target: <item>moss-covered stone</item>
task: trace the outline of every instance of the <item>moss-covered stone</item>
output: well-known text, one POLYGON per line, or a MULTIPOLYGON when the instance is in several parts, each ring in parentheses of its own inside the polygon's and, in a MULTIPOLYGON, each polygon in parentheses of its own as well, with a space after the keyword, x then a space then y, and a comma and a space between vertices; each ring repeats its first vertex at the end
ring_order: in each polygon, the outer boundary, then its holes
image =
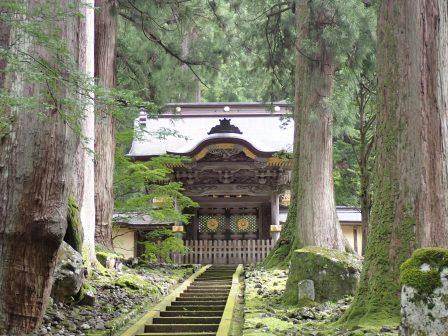
POLYGON ((448 250, 440 248, 423 248, 415 251, 409 259, 404 262, 400 268, 400 282, 402 286, 401 299, 401 330, 403 335, 420 335, 424 336, 435 335, 448 335, 448 329, 448 250))
POLYGON ((122 256, 119 255, 114 252, 107 249, 101 246, 96 246, 96 258, 99 263, 104 267, 109 268, 114 268, 116 261, 122 259, 122 256))
POLYGON ((443 268, 448 268, 448 250, 441 248, 422 248, 415 251, 412 256, 401 265, 400 270, 400 281, 401 285, 412 287, 422 294, 429 294, 442 285, 440 274, 443 268))
POLYGON ((56 266, 54 272, 53 283, 51 295, 54 298, 59 301, 63 301, 70 298, 78 293, 86 277, 86 271, 84 267, 81 254, 73 249, 68 243, 64 242, 63 241, 58 251, 56 266))
MULTIPOLYGON (((315 301, 321 302, 340 299, 346 295, 353 295, 357 286, 361 269, 361 263, 360 258, 352 254, 319 247, 306 247, 295 251, 292 255, 288 279, 283 299, 286 304, 299 304, 298 299, 298 283, 303 280, 309 279, 314 281, 315 291, 315 301)), ((299 302, 303 305, 305 303, 299 302)))
POLYGON ((80 218, 80 212, 79 207, 74 197, 70 196, 68 199, 67 216, 67 228, 64 240, 67 243, 74 249, 78 252, 82 254, 82 248, 84 236, 83 229, 80 218))
POLYGON ((75 297, 76 302, 81 305, 84 305, 93 306, 95 302, 96 288, 91 285, 90 283, 86 282, 84 282, 80 290, 76 296, 75 297))
POLYGON ((147 289, 152 285, 148 282, 142 277, 136 274, 126 274, 119 277, 114 281, 116 285, 124 288, 128 288, 134 290, 143 289, 147 289))

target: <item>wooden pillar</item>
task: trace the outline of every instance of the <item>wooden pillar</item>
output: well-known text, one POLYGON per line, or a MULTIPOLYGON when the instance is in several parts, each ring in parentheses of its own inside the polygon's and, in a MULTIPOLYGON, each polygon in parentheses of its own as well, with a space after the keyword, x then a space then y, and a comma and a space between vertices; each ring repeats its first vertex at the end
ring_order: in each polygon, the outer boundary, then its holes
POLYGON ((199 217, 199 210, 197 209, 195 209, 193 219, 193 238, 194 240, 198 240, 199 222, 198 223, 199 217))
MULTIPOLYGON (((172 227, 175 237, 176 237, 182 240, 183 240, 184 235, 185 231, 183 225, 184 224, 180 221, 175 221, 173 228, 172 227)), ((175 196, 173 201, 174 203, 174 209, 178 212, 180 211, 177 198, 175 196)))
POLYGON ((271 226, 270 235, 273 241, 275 242, 279 239, 280 235, 280 230, 279 232, 278 228, 280 224, 280 217, 279 208, 280 204, 279 199, 279 194, 275 193, 271 195, 271 226))
POLYGON ((279 205, 280 207, 279 200, 279 195, 277 194, 272 194, 271 197, 271 221, 272 221, 271 225, 278 225, 280 224, 279 211, 279 205))

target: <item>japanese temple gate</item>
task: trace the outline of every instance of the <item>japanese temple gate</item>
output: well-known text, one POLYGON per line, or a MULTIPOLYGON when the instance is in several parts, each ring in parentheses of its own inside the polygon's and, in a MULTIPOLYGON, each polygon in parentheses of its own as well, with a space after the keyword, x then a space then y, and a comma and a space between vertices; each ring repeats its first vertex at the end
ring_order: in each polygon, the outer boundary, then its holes
MULTIPOLYGON (((175 262, 192 263, 222 263, 257 262, 263 260, 272 248, 281 228, 279 220, 280 198, 289 188, 291 169, 291 161, 285 153, 292 150, 292 125, 284 126, 282 119, 290 106, 284 104, 276 105, 271 112, 268 105, 258 104, 231 104, 230 105, 197 104, 168 105, 168 110, 155 123, 163 124, 163 120, 170 119, 179 121, 178 132, 183 135, 183 131, 191 132, 191 127, 197 128, 194 132, 194 141, 186 140, 183 146, 175 143, 159 144, 166 147, 164 151, 144 139, 139 143, 134 142, 129 155, 138 160, 147 160, 156 155, 170 154, 188 157, 188 162, 174 168, 171 180, 182 182, 187 195, 199 204, 198 208, 185 210, 192 215, 189 225, 176 224, 172 230, 181 233, 190 252, 183 256, 174 256, 175 262)), ((137 127, 149 127, 153 121, 148 119, 145 113, 141 113, 137 127)))

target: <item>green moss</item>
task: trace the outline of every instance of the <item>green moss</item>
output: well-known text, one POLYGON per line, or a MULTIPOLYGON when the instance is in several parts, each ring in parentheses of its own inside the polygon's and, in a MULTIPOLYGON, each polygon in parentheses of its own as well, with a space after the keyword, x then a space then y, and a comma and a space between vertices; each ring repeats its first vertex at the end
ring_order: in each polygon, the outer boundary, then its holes
POLYGON ((158 293, 158 289, 154 287, 151 283, 147 282, 144 278, 136 274, 126 274, 119 277, 114 281, 116 285, 124 288, 128 288, 132 290, 136 290, 143 289, 147 291, 149 291, 153 293, 158 293))
POLYGON ((109 259, 115 259, 119 260, 123 257, 110 250, 101 246, 96 246, 96 258, 99 263, 104 267, 106 267, 106 261, 109 259))
MULTIPOLYGON (((403 217, 399 226, 395 223, 396 215, 395 203, 398 191, 398 186, 388 171, 386 170, 380 180, 376 182, 377 191, 374 195, 374 203, 371 216, 369 233, 363 271, 359 287, 353 302, 340 321, 345 327, 356 324, 369 326, 387 322, 391 324, 398 323, 400 310, 399 303, 399 296, 401 288, 399 282, 399 267, 410 255, 414 245, 415 237, 414 229, 415 221, 411 215, 403 217), (394 250, 391 254, 391 240, 395 241, 394 250)), ((402 212, 411 214, 412 210, 408 209, 402 212)))
POLYGON ((406 180, 401 173, 406 170, 398 154, 403 152, 403 130, 408 127, 399 112, 400 84, 401 77, 395 64, 399 58, 399 44, 397 40, 396 27, 394 20, 384 20, 384 16, 379 18, 384 23, 378 26, 378 76, 380 80, 378 86, 383 89, 377 100, 378 110, 376 134, 378 142, 374 169, 372 173, 372 209, 369 224, 369 233, 363 271, 361 278, 360 286, 352 304, 340 321, 344 324, 352 324, 369 323, 373 319, 398 321, 400 312, 399 299, 400 290, 399 275, 400 266, 411 254, 415 246, 415 213, 414 202, 417 196, 413 190, 406 190, 406 180), (393 92, 397 94, 390 95, 386 92, 393 92))
MULTIPOLYGON (((293 168, 292 172, 291 189, 291 199, 286 223, 283 225, 279 240, 276 245, 263 262, 263 266, 267 268, 287 268, 293 252, 298 245, 297 232, 297 205, 298 169, 293 168)), ((294 153, 293 163, 294 167, 298 165, 298 154, 294 153)), ((298 145, 298 137, 296 137, 294 146, 298 145)))
POLYGON ((304 298, 303 298, 299 300, 298 299, 297 306, 300 307, 313 307, 318 305, 318 303, 312 300, 304 298))
POLYGON ((90 283, 86 282, 84 282, 80 290, 76 296, 74 298, 76 302, 82 302, 85 297, 86 293, 91 293, 95 294, 96 292, 96 288, 91 285, 90 283))
POLYGON ((448 267, 448 249, 438 248, 422 248, 415 251, 410 258, 403 263, 400 268, 400 284, 412 287, 418 290, 419 294, 430 294, 437 288, 442 286, 440 278, 440 273, 442 269, 448 267), (429 271, 422 271, 420 266, 424 264, 429 265, 429 271))
POLYGON ((79 207, 74 197, 70 196, 68 199, 67 210, 67 228, 64 240, 66 242, 74 249, 78 252, 82 254, 82 248, 84 236, 83 233, 83 229, 80 218, 80 214, 79 207))
POLYGON ((265 267, 269 269, 274 268, 286 268, 288 263, 289 259, 288 257, 291 251, 291 247, 290 244, 284 244, 275 248, 270 255, 269 258, 266 258, 263 264, 265 267))

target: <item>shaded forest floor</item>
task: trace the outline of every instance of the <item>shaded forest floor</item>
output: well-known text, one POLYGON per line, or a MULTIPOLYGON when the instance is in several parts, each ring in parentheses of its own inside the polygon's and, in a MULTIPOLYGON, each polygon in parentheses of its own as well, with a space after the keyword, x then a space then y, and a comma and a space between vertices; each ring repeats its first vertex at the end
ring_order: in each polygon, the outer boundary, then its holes
POLYGON ((329 302, 310 308, 287 307, 282 304, 282 298, 288 275, 286 270, 266 270, 262 268, 246 268, 245 296, 244 301, 245 320, 243 331, 243 336, 266 335, 290 335, 317 336, 332 335, 355 336, 398 335, 397 326, 384 326, 377 330, 370 330, 356 327, 349 330, 338 327, 335 323, 348 307, 352 300, 350 296, 335 302, 329 302))
POLYGON ((64 303, 51 301, 44 317, 44 321, 38 332, 31 335, 54 335, 75 336, 79 335, 92 336, 110 335, 112 331, 116 332, 123 328, 160 300, 194 272, 192 266, 181 266, 157 264, 153 265, 140 265, 130 268, 125 266, 121 272, 108 269, 94 270, 87 282, 90 290, 94 292, 95 300, 87 300, 87 304, 81 304, 74 301, 64 303))

